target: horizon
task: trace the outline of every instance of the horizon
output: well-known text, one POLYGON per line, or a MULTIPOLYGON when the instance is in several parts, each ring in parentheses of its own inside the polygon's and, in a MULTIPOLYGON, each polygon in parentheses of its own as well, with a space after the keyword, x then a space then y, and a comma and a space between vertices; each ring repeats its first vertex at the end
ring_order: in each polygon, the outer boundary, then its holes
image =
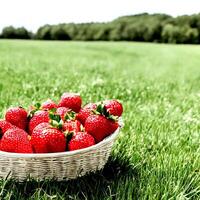
POLYGON ((99 1, 85 0, 84 2, 80 2, 76 0, 66 2, 65 0, 54 0, 50 1, 44 0, 41 2, 38 0, 32 1, 34 0, 25 1, 27 0, 18 0, 13 2, 12 0, 8 0, 1 3, 0 12, 0 32, 5 27, 9 26, 20 27, 24 27, 28 30, 34 33, 38 30, 38 28, 46 24, 54 25, 64 23, 103 23, 109 22, 120 17, 141 14, 141 13, 156 14, 166 14, 175 17, 183 15, 190 15, 199 13, 200 3, 194 0, 185 0, 181 2, 175 2, 172 0, 164 0, 161 2, 158 0, 152 0, 151 2, 147 2, 144 0, 137 1, 133 0, 120 0, 116 2, 113 0, 108 1, 104 0, 99 1))
POLYGON ((53 24, 47 23, 40 26, 34 31, 27 29, 27 27, 23 26, 19 26, 9 25, 5 26, 0 29, 0 33, 3 29, 3 28, 11 26, 15 28, 20 28, 24 27, 26 29, 30 32, 34 33, 35 34, 39 28, 46 25, 50 25, 51 27, 51 25, 66 24, 74 23, 75 24, 80 24, 95 23, 107 23, 112 22, 112 21, 117 19, 121 17, 125 17, 134 16, 145 14, 151 15, 162 14, 168 15, 172 17, 177 17, 187 15, 191 15, 200 14, 200 12, 196 13, 188 14, 179 15, 175 16, 165 13, 156 13, 140 12, 142 13, 138 13, 127 15, 125 15, 119 16, 109 21, 95 21, 79 22, 64 22, 58 23, 60 22, 53 24))

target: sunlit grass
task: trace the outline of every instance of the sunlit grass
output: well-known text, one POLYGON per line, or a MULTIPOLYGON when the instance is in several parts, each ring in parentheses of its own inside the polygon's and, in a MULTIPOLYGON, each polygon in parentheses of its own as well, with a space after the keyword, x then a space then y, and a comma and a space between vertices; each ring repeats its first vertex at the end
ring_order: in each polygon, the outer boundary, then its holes
POLYGON ((0 181, 0 199, 100 199, 150 199, 154 200, 167 199, 200 199, 200 86, 200 46, 184 46, 130 43, 96 42, 92 43, 86 42, 59 42, 21 41, 0 41, 0 108, 2 117, 6 108, 12 105, 22 105, 26 107, 32 102, 45 100, 49 97, 58 100, 63 91, 71 91, 81 93, 84 103, 110 98, 116 98, 122 100, 124 107, 124 116, 125 126, 113 150, 111 158, 103 171, 72 181, 59 183, 46 181, 38 183, 34 181, 22 184, 11 181, 0 181))

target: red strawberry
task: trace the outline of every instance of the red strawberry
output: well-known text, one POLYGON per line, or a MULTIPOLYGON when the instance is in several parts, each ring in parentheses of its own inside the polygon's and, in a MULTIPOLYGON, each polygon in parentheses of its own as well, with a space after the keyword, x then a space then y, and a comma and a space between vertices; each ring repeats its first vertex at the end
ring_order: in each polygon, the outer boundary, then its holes
POLYGON ((40 131, 34 131, 31 137, 31 143, 33 147, 35 153, 47 153, 60 152, 64 152, 66 149, 66 139, 64 133, 55 128, 50 128, 46 127, 48 128, 41 128, 40 131))
POLYGON ((119 101, 115 100, 107 100, 103 102, 105 107, 107 111, 107 113, 108 111, 110 115, 119 116, 119 117, 121 116, 123 112, 123 107, 122 105, 119 101))
POLYGON ((48 99, 48 100, 42 103, 41 108, 44 110, 50 110, 56 108, 57 108, 57 106, 55 102, 50 99, 48 99))
POLYGON ((76 118, 78 120, 84 125, 86 120, 89 116, 93 114, 92 111, 96 109, 97 107, 98 106, 94 103, 90 103, 86 105, 82 108, 81 109, 77 115, 76 118))
POLYGON ((81 127, 80 129, 81 125, 81 123, 77 120, 66 120, 68 121, 64 122, 63 127, 63 131, 68 132, 77 132, 81 131, 81 127))
POLYGON ((12 107, 14 108, 9 108, 6 112, 5 118, 6 120, 7 121, 16 126, 24 130, 26 130, 28 122, 27 114, 28 116, 28 114, 25 109, 24 109, 20 107, 12 107))
POLYGON ((36 111, 33 116, 30 120, 29 125, 29 134, 32 134, 34 128, 39 124, 43 122, 49 122, 50 118, 49 120, 49 113, 46 111, 36 111))
POLYGON ((31 144, 28 138, 28 134, 23 130, 18 128, 12 128, 8 130, 7 130, 4 134, 1 140, 0 146, 0 150, 8 152, 21 153, 33 153, 31 144))
POLYGON ((58 107, 65 107, 70 109, 74 111, 75 112, 79 112, 81 108, 82 100, 79 94, 73 93, 64 93, 61 97, 61 99, 58 105, 58 107))
POLYGON ((4 134, 8 129, 16 127, 16 126, 13 125, 9 122, 5 120, 0 120, 0 134, 4 134))
POLYGON ((45 129, 50 127, 49 123, 45 122, 41 123, 34 128, 33 131, 31 138, 31 142, 33 149, 35 153, 48 153, 47 147, 46 144, 46 140, 43 139, 43 135, 44 136, 41 132, 45 129))
POLYGON ((85 132, 78 132, 72 136, 72 138, 69 143, 68 146, 69 151, 71 151, 85 148, 91 146, 95 144, 95 140, 94 140, 93 136, 92 136, 89 134, 85 132))
POLYGON ((92 115, 88 117, 85 122, 85 131, 90 134, 94 137, 96 142, 100 142, 101 141, 107 136, 113 133, 117 128, 118 127, 118 123, 113 121, 113 120, 108 119, 105 117, 101 115, 92 115))
POLYGON ((50 128, 50 124, 46 122, 44 122, 39 124, 33 129, 32 135, 33 134, 35 134, 46 128, 50 128))
POLYGON ((119 126, 118 122, 117 122, 113 120, 109 120, 109 134, 107 135, 109 135, 115 132, 119 126))
POLYGON ((60 107, 58 108, 57 108, 56 113, 58 116, 59 114, 61 118, 64 122, 65 121, 65 117, 67 113, 68 113, 72 110, 71 109, 64 107, 60 107))

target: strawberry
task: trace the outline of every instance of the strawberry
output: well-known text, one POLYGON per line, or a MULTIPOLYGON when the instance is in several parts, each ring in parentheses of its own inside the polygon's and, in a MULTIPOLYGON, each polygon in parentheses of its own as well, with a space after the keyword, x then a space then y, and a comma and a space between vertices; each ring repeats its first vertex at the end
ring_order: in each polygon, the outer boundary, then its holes
POLYGON ((115 132, 119 126, 118 122, 113 120, 110 120, 109 118, 109 131, 108 135, 109 135, 115 132))
POLYGON ((42 110, 49 110, 57 108, 57 106, 55 102, 50 99, 46 100, 48 101, 43 102, 41 106, 42 110))
POLYGON ((64 152, 66 149, 66 139, 64 133, 55 128, 49 127, 45 128, 41 128, 40 130, 34 131, 31 137, 31 143, 33 147, 35 153, 47 153, 60 152, 64 152))
POLYGON ((29 134, 32 134, 34 128, 39 124, 43 122, 49 122, 50 118, 49 120, 49 113, 46 111, 36 111, 31 119, 30 118, 29 125, 29 134))
POLYGON ((81 130, 81 123, 77 120, 76 119, 76 113, 70 110, 71 111, 68 111, 65 115, 64 120, 61 120, 61 124, 58 118, 57 120, 54 116, 53 118, 55 118, 58 123, 58 125, 62 124, 62 130, 67 133, 76 132, 82 131, 81 130))
POLYGON ((31 144, 28 138, 28 134, 23 130, 18 128, 12 128, 8 130, 4 133, 4 134, 1 140, 0 145, 0 150, 8 152, 21 153, 33 153, 31 144))
POLYGON ((91 111, 96 110, 97 106, 95 103, 90 103, 86 105, 82 108, 81 109, 77 115, 76 118, 78 120, 84 125, 86 120, 89 116, 93 114, 93 112, 91 111))
POLYGON ((90 134, 94 137, 96 142, 100 142, 101 141, 107 136, 113 133, 118 127, 118 123, 110 119, 107 119, 105 116, 101 115, 92 115, 88 117, 85 122, 85 131, 90 134))
POLYGON ((45 122, 38 124, 33 130, 32 134, 35 134, 46 128, 49 128, 50 126, 50 124, 46 122, 45 122))
POLYGON ((60 107, 58 108, 57 108, 56 113, 58 116, 59 114, 61 118, 64 122, 65 121, 65 117, 67 113, 68 113, 72 110, 71 109, 64 107, 60 107))
POLYGON ((27 119, 28 114, 25 109, 24 109, 21 107, 12 107, 14 108, 9 108, 6 112, 5 117, 6 121, 7 121, 16 126, 24 130, 26 130, 28 122, 28 117, 27 119))
POLYGON ((63 131, 66 132, 70 132, 68 133, 73 132, 77 132, 81 131, 81 123, 77 120, 66 120, 68 121, 64 122, 63 127, 63 131))
POLYGON ((89 134, 85 132, 77 132, 77 133, 73 135, 68 145, 69 152, 70 151, 71 151, 85 148, 91 146, 95 144, 95 140, 94 140, 93 136, 92 136, 89 134))
POLYGON ((48 153, 47 147, 46 144, 46 140, 44 140, 43 136, 44 136, 41 132, 45 129, 50 127, 49 123, 45 122, 41 123, 34 128, 33 131, 31 138, 31 142, 33 149, 35 153, 48 153))
POLYGON ((8 129, 16 127, 17 126, 12 125, 11 123, 7 121, 2 119, 1 121, 0 119, 0 134, 4 134, 8 129))
POLYGON ((58 107, 65 107, 70 109, 74 111, 75 112, 79 112, 81 108, 82 100, 79 94, 75 93, 64 93, 61 97, 61 99, 58 105, 58 107))
POLYGON ((112 115, 120 117, 122 115, 123 111, 123 107, 121 103, 119 101, 115 100, 107 100, 103 102, 106 109, 109 114, 112 115))

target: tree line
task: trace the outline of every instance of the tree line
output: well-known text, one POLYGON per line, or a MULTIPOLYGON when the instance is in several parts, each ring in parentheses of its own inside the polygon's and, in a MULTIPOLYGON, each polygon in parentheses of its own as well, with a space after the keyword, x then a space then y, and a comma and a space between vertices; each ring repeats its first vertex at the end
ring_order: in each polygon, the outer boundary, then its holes
POLYGON ((154 14, 142 13, 142 14, 127 16, 120 17, 110 22, 106 23, 85 23, 77 24, 73 23, 53 25, 45 25, 39 28, 37 32, 34 34, 27 30, 23 27, 19 28, 15 28, 11 26, 3 28, 0 38, 19 39, 28 39, 51 40, 71 40, 94 41, 138 41, 151 42, 174 43, 179 43, 200 44, 200 14, 177 16, 179 17, 174 17, 164 14, 154 14))

